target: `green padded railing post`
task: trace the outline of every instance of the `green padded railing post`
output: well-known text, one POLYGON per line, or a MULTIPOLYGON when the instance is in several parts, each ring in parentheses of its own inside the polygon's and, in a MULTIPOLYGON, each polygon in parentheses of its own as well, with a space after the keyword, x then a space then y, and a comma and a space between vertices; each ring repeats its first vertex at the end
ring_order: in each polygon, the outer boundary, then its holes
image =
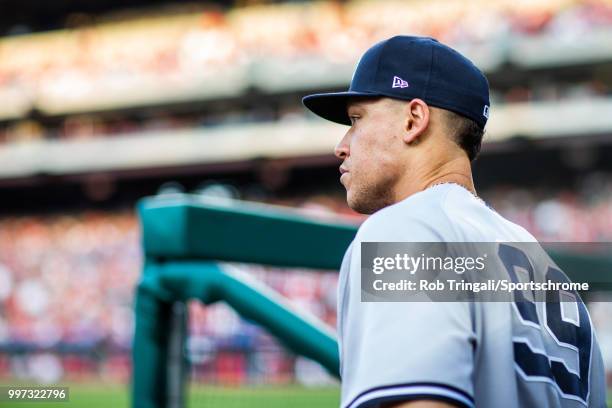
POLYGON ((167 408, 183 408, 185 403, 186 379, 188 375, 188 363, 185 351, 187 335, 188 316, 186 303, 183 301, 178 301, 173 303, 171 310, 170 323, 170 336, 168 340, 167 361, 166 375, 167 381, 167 408))
POLYGON ((247 284, 210 264, 205 268, 202 260, 219 260, 322 269, 338 269, 344 252, 356 233, 356 225, 316 221, 287 209, 251 203, 207 200, 195 195, 142 199, 138 206, 143 236, 143 246, 147 262, 137 294, 136 317, 136 330, 134 344, 133 407, 167 407, 168 389, 168 373, 163 364, 167 360, 169 339, 166 334, 171 316, 169 310, 171 303, 176 300, 199 299, 208 304, 223 299, 246 318, 259 323, 281 339, 288 347, 319 362, 333 374, 338 376, 338 357, 337 344, 331 332, 308 318, 293 313, 278 297, 247 284), (179 265, 181 259, 194 261, 189 265, 179 265))
POLYGON ((150 273, 145 266, 143 283, 139 285, 136 295, 135 312, 135 332, 133 342, 132 407, 137 408, 156 408, 165 406, 167 398, 167 377, 166 373, 167 355, 169 341, 170 315, 172 303, 163 299, 156 287, 148 284, 152 279, 147 279, 150 273))

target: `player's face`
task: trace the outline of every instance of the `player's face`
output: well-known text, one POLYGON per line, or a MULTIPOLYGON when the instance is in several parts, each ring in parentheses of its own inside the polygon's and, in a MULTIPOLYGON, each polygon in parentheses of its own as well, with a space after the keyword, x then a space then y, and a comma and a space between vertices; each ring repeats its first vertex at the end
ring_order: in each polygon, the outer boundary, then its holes
POLYGON ((352 125, 335 149, 335 155, 344 161, 340 167, 341 176, 340 180, 347 191, 347 201, 349 206, 356 211, 365 214, 370 214, 395 202, 394 191, 395 185, 402 175, 403 169, 400 153, 403 147, 402 134, 402 120, 398 120, 401 111, 397 102, 387 98, 378 99, 360 99, 349 102, 348 112, 352 125))

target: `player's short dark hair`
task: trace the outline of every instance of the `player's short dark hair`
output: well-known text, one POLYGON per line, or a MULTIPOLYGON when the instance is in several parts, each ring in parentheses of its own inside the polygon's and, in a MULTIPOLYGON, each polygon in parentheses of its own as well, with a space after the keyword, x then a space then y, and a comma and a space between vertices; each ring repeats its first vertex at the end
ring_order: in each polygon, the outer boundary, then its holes
POLYGON ((484 134, 484 130, 474 121, 468 118, 453 112, 445 110, 447 125, 451 133, 451 136, 456 143, 465 151, 470 161, 473 161, 477 156, 480 151, 484 134))

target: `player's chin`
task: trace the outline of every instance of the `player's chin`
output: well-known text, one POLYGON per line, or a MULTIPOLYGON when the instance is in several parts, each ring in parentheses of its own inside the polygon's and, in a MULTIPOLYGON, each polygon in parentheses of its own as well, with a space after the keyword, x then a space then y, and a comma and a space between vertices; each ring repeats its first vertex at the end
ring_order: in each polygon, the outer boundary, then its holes
POLYGON ((368 215, 373 214, 377 209, 368 204, 362 201, 351 199, 348 195, 347 198, 347 203, 349 207, 350 208, 354 211, 361 214, 368 215))
POLYGON ((358 213, 363 214, 371 214, 376 210, 373 210, 370 204, 365 200, 363 198, 360 194, 355 194, 355 190, 350 190, 352 189, 347 188, 347 204, 350 208, 358 213))

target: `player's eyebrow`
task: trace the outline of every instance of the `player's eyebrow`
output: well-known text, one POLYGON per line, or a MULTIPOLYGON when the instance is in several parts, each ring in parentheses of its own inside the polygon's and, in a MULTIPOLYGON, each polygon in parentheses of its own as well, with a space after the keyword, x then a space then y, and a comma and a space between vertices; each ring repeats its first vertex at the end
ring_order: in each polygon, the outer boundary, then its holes
POLYGON ((358 114, 363 112, 364 108, 359 102, 352 102, 347 105, 347 112, 349 115, 354 114, 358 114))

